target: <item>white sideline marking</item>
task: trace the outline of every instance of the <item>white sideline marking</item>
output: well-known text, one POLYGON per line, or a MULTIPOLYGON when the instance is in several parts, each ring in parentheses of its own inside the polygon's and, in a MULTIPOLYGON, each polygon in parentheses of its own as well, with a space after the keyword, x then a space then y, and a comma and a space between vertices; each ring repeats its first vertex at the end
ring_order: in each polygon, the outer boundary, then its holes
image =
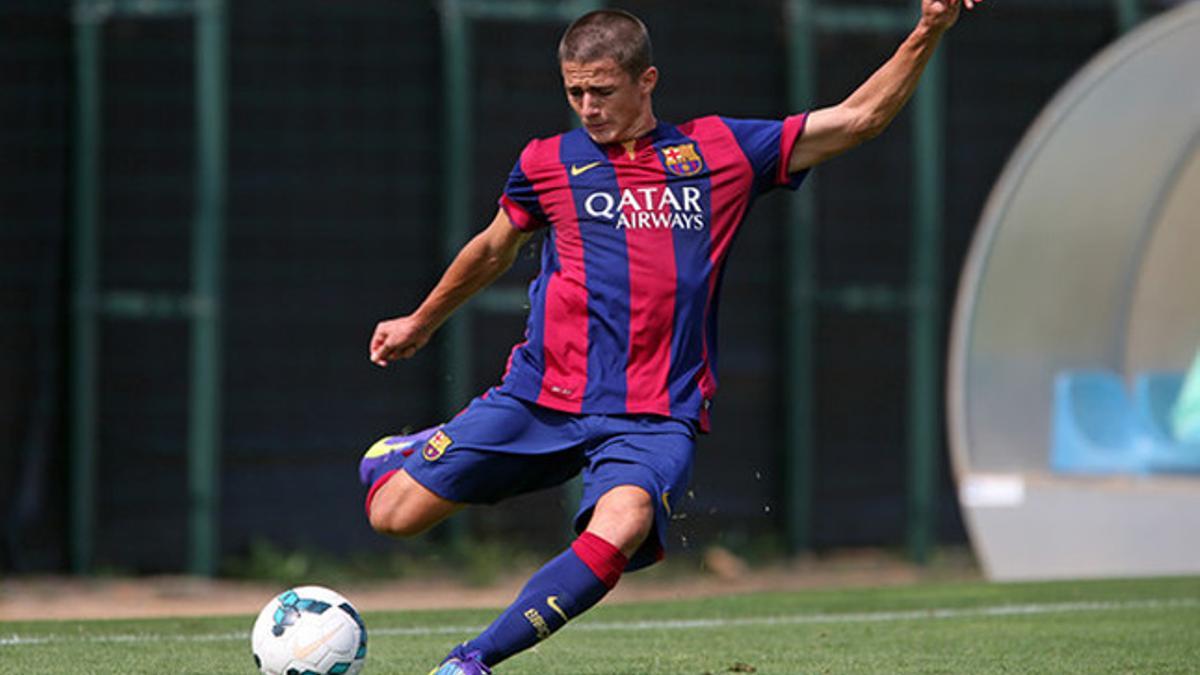
MULTIPOLYGON (((612 631, 679 630, 756 626, 889 622, 1040 615, 1045 614, 1200 607, 1200 598, 1076 602, 990 606, 958 609, 938 608, 896 611, 803 614, 723 619, 657 620, 622 622, 581 621, 572 625, 571 631, 605 632, 612 631)), ((14 634, 0 636, 0 647, 70 643, 204 642, 237 641, 248 639, 248 631, 186 635, 146 633, 80 636, 50 635, 41 636, 14 634)), ((369 636, 422 636, 471 634, 480 632, 485 626, 402 627, 369 629, 369 636)))

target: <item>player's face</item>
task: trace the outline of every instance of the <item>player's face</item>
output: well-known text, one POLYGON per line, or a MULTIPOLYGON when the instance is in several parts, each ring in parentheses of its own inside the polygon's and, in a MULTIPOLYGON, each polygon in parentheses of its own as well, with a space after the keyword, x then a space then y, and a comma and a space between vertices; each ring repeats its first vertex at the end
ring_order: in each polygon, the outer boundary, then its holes
POLYGON ((657 81, 657 70, 652 66, 636 79, 619 67, 615 60, 607 58, 591 62, 562 62, 561 68, 565 90, 569 104, 578 116, 585 130, 594 141, 603 144, 633 140, 652 129, 655 124, 651 104, 651 94, 657 81))

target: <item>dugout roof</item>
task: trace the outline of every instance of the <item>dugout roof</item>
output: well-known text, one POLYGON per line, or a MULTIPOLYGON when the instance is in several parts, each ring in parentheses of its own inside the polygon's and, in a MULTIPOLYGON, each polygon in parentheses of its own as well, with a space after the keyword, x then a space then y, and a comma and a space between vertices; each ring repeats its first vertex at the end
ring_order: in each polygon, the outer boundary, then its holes
MULTIPOLYGON (((1024 513, 1026 525, 1046 515, 1030 509, 1042 492, 1044 506, 1073 513, 1072 500, 1048 499, 1051 492, 1099 489, 1096 484, 1052 476, 1048 467, 1055 374, 1084 368, 1110 370, 1131 380, 1144 371, 1185 370, 1200 343, 1200 263, 1200 99, 1196 68, 1200 61, 1200 3, 1187 3, 1143 25, 1096 57, 1065 86, 1040 115, 1015 152, 988 200, 961 281, 953 329, 948 384, 949 421, 954 470, 964 491, 971 475, 1020 476, 1019 482, 998 483, 993 497, 1024 513)), ((1121 494, 1090 492, 1088 502, 1100 537, 1114 536, 1103 524, 1119 522, 1132 511, 1121 500, 1149 482, 1124 484, 1121 494)), ((977 547, 997 512, 964 499, 964 510, 977 547)), ((1164 479, 1178 498, 1195 500, 1200 492, 1200 478, 1183 476, 1164 479)), ((1063 558, 1080 557, 1087 544, 1081 540, 1063 552, 1063 558)), ((996 572, 999 558, 984 551, 985 566, 996 572)), ((1036 560, 1015 576, 1039 576, 1036 560)), ((1075 529, 1088 531, 1089 523, 1079 520, 1075 529)), ((1061 530, 1073 524, 1050 520, 1061 530)), ((1191 557, 1200 566, 1200 551, 1191 557)))

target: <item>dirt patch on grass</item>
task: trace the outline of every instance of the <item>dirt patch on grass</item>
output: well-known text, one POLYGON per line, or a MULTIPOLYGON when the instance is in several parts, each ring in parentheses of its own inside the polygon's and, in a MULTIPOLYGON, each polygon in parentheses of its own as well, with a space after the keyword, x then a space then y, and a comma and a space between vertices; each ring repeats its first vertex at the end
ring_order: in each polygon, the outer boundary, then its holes
MULTIPOLYGON (((667 564, 625 577, 605 603, 682 599, 757 592, 912 584, 924 581, 978 580, 979 574, 969 555, 960 552, 940 556, 934 564, 918 567, 891 554, 875 551, 845 551, 818 557, 811 556, 764 568, 751 568, 724 551, 711 551, 699 562, 667 564)), ((254 614, 282 587, 275 584, 217 579, 169 576, 134 578, 25 577, 0 580, 0 621, 55 619, 101 619, 254 614)), ((522 570, 485 587, 474 587, 446 577, 337 585, 338 589, 362 611, 502 607, 512 600, 533 570, 522 570)))

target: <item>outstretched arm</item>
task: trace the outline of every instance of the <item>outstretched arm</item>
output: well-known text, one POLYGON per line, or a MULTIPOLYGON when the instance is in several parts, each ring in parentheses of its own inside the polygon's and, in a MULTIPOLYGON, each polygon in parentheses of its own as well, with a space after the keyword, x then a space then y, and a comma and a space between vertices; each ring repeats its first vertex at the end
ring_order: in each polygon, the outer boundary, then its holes
POLYGON ((371 361, 380 366, 386 366, 388 362, 411 357, 426 344, 435 331, 449 318, 454 311, 476 293, 490 284, 511 267, 521 246, 528 240, 530 234, 519 231, 513 226, 505 212, 500 209, 491 224, 464 246, 433 289, 413 314, 378 322, 370 343, 369 357, 371 361))
POLYGON ((844 152, 880 134, 890 123, 913 94, 923 70, 933 54, 944 32, 954 25, 963 4, 970 10, 981 0, 923 0, 921 18, 915 28, 892 56, 846 99, 837 105, 812 111, 806 120, 804 130, 795 143, 788 164, 789 172, 794 173, 813 166, 844 152))

